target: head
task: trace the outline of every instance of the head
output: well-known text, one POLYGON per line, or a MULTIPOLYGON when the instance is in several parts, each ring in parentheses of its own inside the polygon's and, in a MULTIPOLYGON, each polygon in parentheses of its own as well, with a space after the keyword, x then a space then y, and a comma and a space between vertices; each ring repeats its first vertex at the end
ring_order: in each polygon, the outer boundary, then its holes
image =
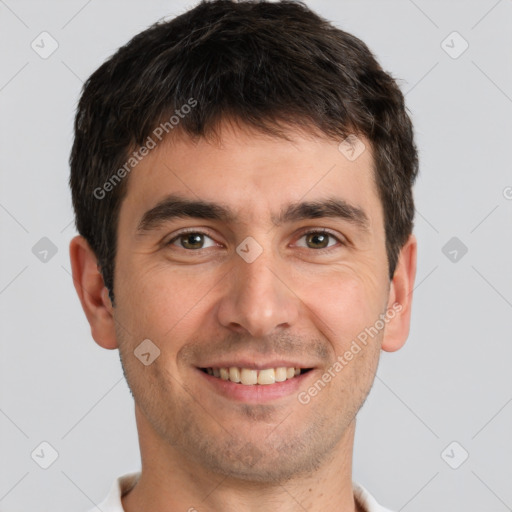
POLYGON ((248 479, 286 479, 319 466, 340 443, 371 388, 381 349, 393 351, 406 342, 417 245, 412 234, 414 210, 412 187, 419 167, 411 123, 395 80, 383 70, 362 40, 334 27, 299 2, 236 2, 220 0, 202 3, 177 18, 155 24, 122 47, 86 81, 77 110, 70 180, 78 232, 71 246, 74 281, 96 341, 106 348, 119 348, 125 374, 146 432, 211 470, 248 479), (277 361, 302 367, 304 371, 293 398, 287 395, 268 400, 247 400, 218 394, 203 370, 229 363, 251 366, 277 361), (143 339, 152 342, 143 346, 152 364, 143 364, 136 353, 143 339), (332 376, 321 390, 307 392, 327 373, 332 376))

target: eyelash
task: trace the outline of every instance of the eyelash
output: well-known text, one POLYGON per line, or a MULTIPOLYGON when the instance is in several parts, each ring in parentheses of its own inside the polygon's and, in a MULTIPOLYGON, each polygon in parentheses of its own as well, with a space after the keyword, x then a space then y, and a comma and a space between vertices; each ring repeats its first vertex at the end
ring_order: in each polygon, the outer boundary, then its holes
MULTIPOLYGON (((338 236, 326 229, 322 228, 323 229, 311 229, 304 232, 300 234, 299 239, 311 234, 316 234, 327 235, 335 240, 342 246, 347 244, 338 237, 338 236)), ((175 242, 185 235, 190 234, 198 234, 206 236, 214 240, 212 236, 206 232, 196 229, 189 229, 182 231, 175 236, 164 245, 171 246, 175 242)), ((318 249, 310 249, 320 253, 329 252, 335 249, 339 248, 336 244, 335 246, 318 249)), ((179 248, 189 252, 198 252, 203 249, 192 250, 181 247, 179 248)), ((303 249, 308 249, 307 247, 303 247, 303 249)))

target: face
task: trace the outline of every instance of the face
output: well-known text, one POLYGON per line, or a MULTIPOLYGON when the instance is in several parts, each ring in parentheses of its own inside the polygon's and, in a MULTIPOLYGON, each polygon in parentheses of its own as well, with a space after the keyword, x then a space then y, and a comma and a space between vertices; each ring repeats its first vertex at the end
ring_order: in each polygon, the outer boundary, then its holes
POLYGON ((257 481, 281 481, 313 471, 337 451, 372 385, 383 338, 382 319, 390 306, 390 287, 386 254, 383 213, 374 182, 370 144, 356 160, 349 160, 335 142, 290 130, 291 141, 224 124, 219 143, 179 138, 162 143, 132 170, 119 218, 115 278, 117 340, 125 374, 147 429, 178 457, 217 473, 257 481), (146 364, 134 356, 143 339, 146 364), (363 331, 377 327, 363 344, 363 331))

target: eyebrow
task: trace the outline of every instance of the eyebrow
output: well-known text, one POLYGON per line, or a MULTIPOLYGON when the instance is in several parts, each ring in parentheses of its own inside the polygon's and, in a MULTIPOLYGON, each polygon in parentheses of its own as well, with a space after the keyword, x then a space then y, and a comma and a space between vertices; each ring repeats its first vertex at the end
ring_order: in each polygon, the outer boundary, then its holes
MULTIPOLYGON (((200 200, 193 200, 174 195, 169 195, 152 208, 144 213, 137 227, 137 233, 142 234, 156 229, 165 223, 178 218, 189 218, 215 220, 227 223, 234 223, 237 217, 236 213, 229 207, 223 204, 200 200)), ((329 198, 310 201, 291 203, 285 206, 278 215, 272 215, 271 220, 275 226, 307 219, 314 219, 326 217, 331 218, 339 218, 345 220, 364 231, 368 231, 370 224, 368 216, 360 207, 350 204, 341 198, 329 197, 329 198)))

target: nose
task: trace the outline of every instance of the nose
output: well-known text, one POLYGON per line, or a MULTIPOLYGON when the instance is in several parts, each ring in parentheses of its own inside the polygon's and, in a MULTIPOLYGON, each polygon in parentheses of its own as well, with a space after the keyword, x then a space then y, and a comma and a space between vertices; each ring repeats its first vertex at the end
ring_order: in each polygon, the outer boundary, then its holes
POLYGON ((248 333, 254 337, 268 336, 275 330, 293 326, 299 317, 300 306, 301 302, 288 278, 287 280, 284 269, 271 259, 263 254, 250 264, 237 255, 234 255, 233 271, 228 274, 226 288, 218 306, 218 320, 224 327, 241 332, 248 333))

